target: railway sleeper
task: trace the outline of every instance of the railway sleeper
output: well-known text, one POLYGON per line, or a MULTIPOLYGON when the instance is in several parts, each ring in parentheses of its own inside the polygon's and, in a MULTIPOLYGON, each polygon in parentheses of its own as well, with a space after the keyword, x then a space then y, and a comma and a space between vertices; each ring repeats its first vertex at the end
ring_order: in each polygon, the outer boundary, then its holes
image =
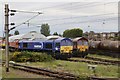
POLYGON ((38 71, 38 67, 37 69, 32 67, 20 65, 18 64, 13 64, 15 65, 11 65, 9 66, 15 69, 24 70, 22 71, 32 72, 38 74, 46 75, 47 76, 54 77, 62 79, 69 79, 67 78, 71 79, 75 79, 76 77, 72 75, 71 77, 71 75, 67 75, 63 73, 58 73, 60 72, 56 73, 58 72, 54 73, 52 72, 51 74, 51 72, 47 70, 48 71, 40 69, 38 71), (22 67, 22 68, 21 69, 21 67, 22 67), (32 69, 31 70, 31 68, 32 68, 32 69))
MULTIPOLYGON (((15 66, 19 66, 27 68, 32 69, 43 71, 49 72, 54 74, 58 74, 63 75, 63 73, 54 71, 52 71, 45 69, 37 68, 28 66, 16 64, 12 64, 15 66)), ((73 74, 65 73, 64 74, 64 75, 69 76, 75 77, 73 74)))
POLYGON ((84 62, 92 64, 98 64, 111 65, 118 65, 118 64, 106 62, 95 61, 85 60, 73 60, 69 59, 66 61, 70 61, 79 62, 84 62))
POLYGON ((103 59, 91 57, 86 57, 87 59, 98 60, 96 61, 108 62, 114 64, 120 64, 120 61, 115 60, 117 61, 103 59))

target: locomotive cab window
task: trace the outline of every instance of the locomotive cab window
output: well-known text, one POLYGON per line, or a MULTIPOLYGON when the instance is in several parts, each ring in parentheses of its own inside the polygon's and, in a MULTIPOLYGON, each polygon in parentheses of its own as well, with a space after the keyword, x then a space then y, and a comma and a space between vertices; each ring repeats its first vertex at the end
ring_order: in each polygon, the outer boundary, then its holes
POLYGON ((28 46, 28 44, 27 43, 23 43, 23 48, 27 48, 28 46))
POLYGON ((84 41, 84 45, 88 45, 88 42, 86 41, 84 41))
POLYGON ((52 43, 46 43, 45 48, 52 49, 52 43))
POLYGON ((60 43, 56 43, 55 46, 56 47, 60 47, 60 43))
POLYGON ((68 40, 64 40, 61 42, 61 46, 72 46, 73 43, 70 41, 68 40))
POLYGON ((81 40, 79 40, 78 43, 78 45, 83 45, 83 41, 81 40))

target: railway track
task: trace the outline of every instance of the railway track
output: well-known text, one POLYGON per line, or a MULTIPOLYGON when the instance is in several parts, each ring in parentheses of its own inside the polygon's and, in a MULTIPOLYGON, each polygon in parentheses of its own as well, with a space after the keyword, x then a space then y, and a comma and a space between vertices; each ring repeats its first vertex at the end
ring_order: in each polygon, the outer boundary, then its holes
POLYGON ((75 79, 80 78, 74 75, 69 73, 65 73, 53 71, 40 68, 38 68, 27 66, 14 63, 10 63, 10 67, 12 67, 12 68, 21 70, 34 73, 48 76, 57 78, 62 79, 63 79, 67 80, 65 79, 70 80, 68 79, 77 80, 75 79))
POLYGON ((110 65, 118 65, 118 63, 105 62, 101 61, 94 60, 86 59, 67 59, 67 61, 80 62, 85 62, 91 64, 97 64, 110 65))
POLYGON ((105 78, 93 77, 88 78, 91 80, 119 80, 119 78, 105 78))
POLYGON ((98 58, 94 57, 91 57, 87 56, 86 59, 94 60, 97 61, 106 62, 114 64, 120 64, 120 61, 118 60, 110 60, 98 58))
POLYGON ((2 63, 2 59, 0 59, 0 65, 2 65, 3 61, 2 63))
MULTIPOLYGON (((10 67, 12 67, 12 68, 21 70, 34 73, 47 76, 52 77, 59 78, 57 79, 64 80, 82 80, 80 78, 72 74, 60 72, 53 71, 45 69, 32 67, 30 66, 23 65, 14 63, 10 63, 10 67)), ((88 77, 87 79, 92 80, 119 80, 119 78, 106 78, 94 77, 90 76, 92 77, 88 77)))

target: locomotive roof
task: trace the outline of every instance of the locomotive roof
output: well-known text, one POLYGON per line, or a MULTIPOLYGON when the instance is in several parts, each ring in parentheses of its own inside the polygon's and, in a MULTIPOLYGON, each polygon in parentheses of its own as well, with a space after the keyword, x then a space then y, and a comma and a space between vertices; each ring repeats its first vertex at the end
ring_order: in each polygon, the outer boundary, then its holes
POLYGON ((67 38, 59 38, 54 41, 57 41, 66 40, 70 40, 71 42, 71 39, 67 38))
POLYGON ((46 40, 43 42, 53 42, 55 40, 46 40))
POLYGON ((17 39, 17 40, 20 39, 18 40, 23 39, 21 37, 25 34, 19 34, 21 35, 10 36, 9 38, 9 42, 11 42, 17 39))
POLYGON ((51 35, 53 36, 47 36, 47 39, 50 40, 54 40, 62 37, 55 35, 51 35))
POLYGON ((21 40, 18 42, 41 42, 45 40, 43 40, 21 40))
POLYGON ((83 37, 76 37, 78 38, 74 38, 73 41, 76 42, 74 41, 84 40, 88 41, 89 40, 83 37))
POLYGON ((30 31, 32 32, 29 32, 25 34, 16 35, 9 37, 9 41, 11 42, 17 39, 18 40, 25 40, 23 39, 30 40, 39 40, 43 39, 46 40, 47 38, 42 34, 35 31, 30 31))

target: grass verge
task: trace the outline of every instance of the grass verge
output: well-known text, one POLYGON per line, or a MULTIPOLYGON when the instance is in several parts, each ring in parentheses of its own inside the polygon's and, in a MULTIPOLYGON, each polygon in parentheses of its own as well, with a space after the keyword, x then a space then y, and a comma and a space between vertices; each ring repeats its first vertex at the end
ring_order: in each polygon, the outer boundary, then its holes
POLYGON ((93 54, 89 54, 86 56, 93 57, 102 59, 111 60, 116 60, 116 61, 120 60, 120 58, 115 58, 108 56, 101 55, 93 54))
POLYGON ((38 62, 34 63, 34 62, 27 64, 27 65, 36 67, 50 69, 48 70, 53 70, 61 72, 65 72, 72 73, 80 77, 81 78, 87 78, 88 76, 92 76, 96 75, 98 77, 118 77, 118 73, 119 75, 118 70, 118 66, 110 65, 106 66, 108 65, 97 65, 95 73, 93 73, 93 71, 88 69, 88 64, 83 62, 72 62, 68 61, 56 60, 57 61, 49 62, 38 62))

